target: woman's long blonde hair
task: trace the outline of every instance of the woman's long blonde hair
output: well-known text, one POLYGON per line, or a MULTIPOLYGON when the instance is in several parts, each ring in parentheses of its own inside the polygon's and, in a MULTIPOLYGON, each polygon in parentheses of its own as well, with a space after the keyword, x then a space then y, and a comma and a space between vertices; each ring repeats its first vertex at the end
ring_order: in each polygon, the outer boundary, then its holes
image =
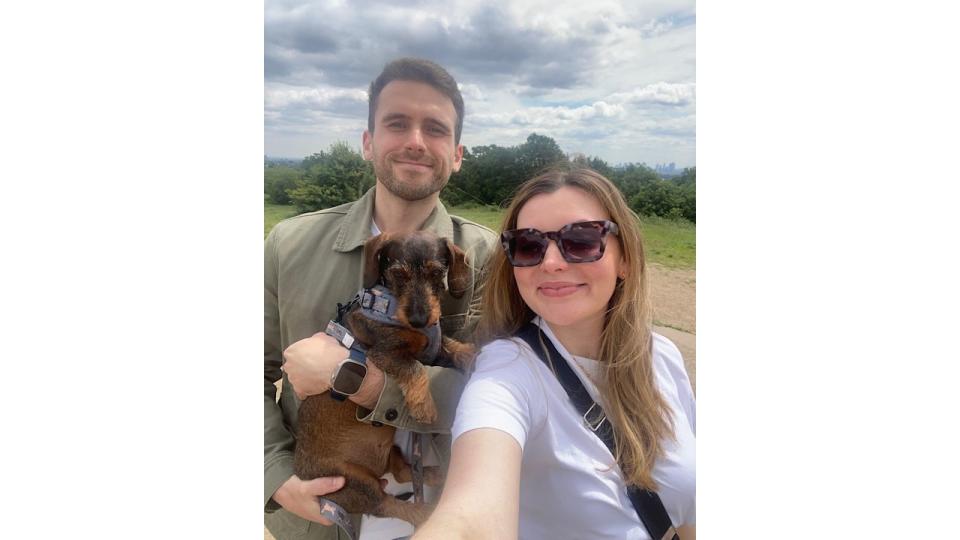
MULTIPOLYGON (((628 206, 618 188, 599 173, 587 168, 560 166, 551 169, 523 183, 516 192, 505 214, 501 230, 515 229, 520 210, 532 197, 553 192, 564 186, 580 189, 596 198, 619 227, 619 236, 609 236, 619 242, 627 268, 626 279, 619 281, 610 300, 600 344, 599 360, 605 371, 603 378, 607 418, 613 425, 616 444, 615 456, 628 484, 652 490, 656 489, 651 473, 655 460, 664 454, 663 441, 674 436, 670 410, 655 384, 652 363, 651 315, 644 254, 637 216, 628 206)), ((482 312, 477 331, 481 343, 512 336, 536 315, 523 301, 514 278, 513 269, 502 250, 495 250, 488 267, 489 271, 483 293, 482 312)))

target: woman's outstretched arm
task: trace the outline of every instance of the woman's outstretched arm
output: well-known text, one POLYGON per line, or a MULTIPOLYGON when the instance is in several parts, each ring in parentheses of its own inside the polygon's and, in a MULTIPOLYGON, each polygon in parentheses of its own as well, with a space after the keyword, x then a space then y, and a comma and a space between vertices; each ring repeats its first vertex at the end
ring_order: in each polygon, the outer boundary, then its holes
POLYGON ((516 539, 518 535, 519 491, 522 450, 517 440, 506 432, 491 428, 479 428, 467 432, 457 438, 453 445, 450 465, 443 493, 434 513, 412 538, 416 540, 477 539, 516 539))

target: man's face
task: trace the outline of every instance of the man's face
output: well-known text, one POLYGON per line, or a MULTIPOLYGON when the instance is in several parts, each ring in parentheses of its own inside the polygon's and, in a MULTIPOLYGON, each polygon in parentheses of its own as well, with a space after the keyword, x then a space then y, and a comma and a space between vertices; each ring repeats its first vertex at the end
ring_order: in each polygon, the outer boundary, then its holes
POLYGON ((387 84, 380 93, 375 113, 374 132, 363 132, 363 158, 373 161, 376 177, 394 195, 409 201, 420 200, 440 191, 447 183, 451 174, 459 170, 462 162, 463 146, 455 143, 456 112, 451 100, 428 84, 410 81, 395 80, 387 84))

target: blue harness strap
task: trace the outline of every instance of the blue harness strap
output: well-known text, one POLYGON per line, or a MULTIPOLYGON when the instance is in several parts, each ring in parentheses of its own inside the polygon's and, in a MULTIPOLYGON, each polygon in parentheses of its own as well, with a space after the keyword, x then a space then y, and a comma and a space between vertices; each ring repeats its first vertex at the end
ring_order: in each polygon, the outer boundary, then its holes
MULTIPOLYGON (((361 315, 371 320, 391 326, 402 326, 396 318, 396 313, 398 302, 396 298, 387 288, 380 285, 367 289, 360 289, 354 301, 359 303, 361 315)), ((439 352, 441 341, 441 330, 439 321, 426 329, 414 328, 412 329, 426 336, 428 340, 428 345, 421 355, 420 361, 429 365, 436 357, 439 352)))
POLYGON ((321 515, 339 526, 346 534, 350 540, 356 540, 358 536, 348 513, 340 506, 331 500, 321 497, 317 497, 321 507, 321 515))

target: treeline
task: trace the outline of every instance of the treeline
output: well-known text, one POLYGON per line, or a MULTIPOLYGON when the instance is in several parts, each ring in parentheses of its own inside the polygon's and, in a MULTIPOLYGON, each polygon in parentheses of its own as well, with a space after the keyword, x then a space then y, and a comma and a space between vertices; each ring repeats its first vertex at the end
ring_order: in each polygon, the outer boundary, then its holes
MULTIPOLYGON (((598 157, 566 155, 552 138, 532 133, 523 144, 510 147, 490 145, 465 149, 461 171, 453 175, 440 196, 447 205, 475 204, 503 206, 519 184, 547 166, 560 161, 570 161, 591 167, 605 176, 618 186, 631 206, 638 214, 696 221, 696 199, 695 168, 684 169, 681 175, 666 180, 645 164, 629 164, 612 167, 598 157)), ((265 195, 269 201, 279 204, 293 204, 302 212, 326 208, 354 200, 375 184, 372 165, 344 142, 332 144, 329 150, 308 157, 297 167, 266 163, 265 168, 265 195)))

